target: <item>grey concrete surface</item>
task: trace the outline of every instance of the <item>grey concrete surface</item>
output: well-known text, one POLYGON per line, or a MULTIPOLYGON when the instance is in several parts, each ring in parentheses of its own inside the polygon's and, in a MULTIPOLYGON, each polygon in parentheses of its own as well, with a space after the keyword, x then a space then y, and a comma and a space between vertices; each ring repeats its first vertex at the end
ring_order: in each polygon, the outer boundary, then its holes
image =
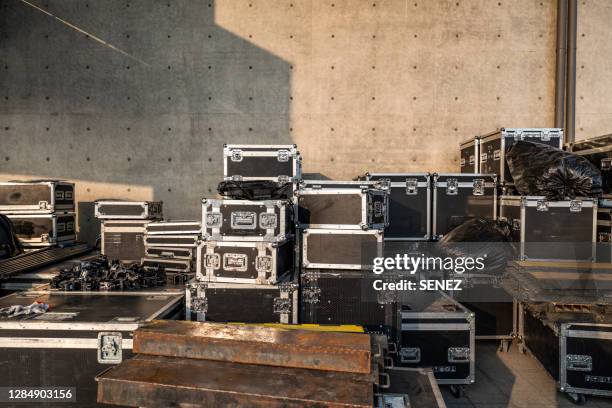
MULTIPOLYGON (((455 398, 446 387, 441 389, 448 408, 538 408, 577 407, 565 395, 557 391, 555 382, 532 355, 520 353, 516 345, 512 345, 507 353, 497 351, 498 344, 494 342, 477 342, 477 356, 476 383, 466 388, 466 396, 461 398, 455 398)), ((586 408, 612 408, 612 399, 587 396, 586 408)))
MULTIPOLYGON (((97 198, 163 199, 168 219, 197 218, 200 197, 213 194, 222 172, 221 151, 223 143, 298 143, 303 154, 305 172, 336 178, 351 178, 366 171, 456 171, 458 167, 458 142, 501 126, 550 126, 554 120, 555 0, 320 0, 0 0, 0 179, 65 178, 77 181, 77 198, 86 210, 97 198)), ((579 3, 577 138, 604 132, 609 121, 612 101, 607 95, 612 76, 609 68, 612 6, 608 0, 586 0, 579 3)), ((96 233, 90 211, 78 217, 82 237, 93 237, 96 233)))

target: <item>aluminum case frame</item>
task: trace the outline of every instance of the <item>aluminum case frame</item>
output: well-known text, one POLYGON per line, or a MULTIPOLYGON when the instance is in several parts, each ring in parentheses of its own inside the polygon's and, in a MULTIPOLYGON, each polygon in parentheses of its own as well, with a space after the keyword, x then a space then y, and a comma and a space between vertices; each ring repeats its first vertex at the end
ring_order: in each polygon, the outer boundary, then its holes
POLYGON ((307 229, 303 231, 302 238, 301 264, 304 268, 311 269, 344 269, 353 270, 372 269, 373 265, 363 265, 360 258, 360 263, 356 264, 342 263, 314 263, 309 261, 308 256, 308 243, 310 235, 358 235, 367 236, 369 235, 375 237, 377 245, 376 257, 381 257, 383 254, 383 230, 371 229, 373 230, 348 230, 326 229, 307 229))
POLYGON ((273 242, 280 243, 292 239, 292 214, 294 210, 294 204, 287 200, 263 200, 259 201, 226 199, 203 199, 201 209, 202 213, 201 232, 203 239, 215 241, 256 242, 273 242), (265 207, 265 211, 257 212, 249 210, 249 215, 253 216, 253 224, 241 230, 254 232, 250 234, 240 235, 223 235, 222 228, 224 223, 228 223, 233 230, 234 214, 238 214, 240 206, 253 207, 265 207), (273 228, 262 226, 262 214, 274 215, 276 219, 273 228), (236 207, 236 211, 231 211, 228 218, 224 219, 223 207, 236 207), (214 225, 209 221, 209 217, 216 217, 214 225), (258 231, 261 235, 255 235, 258 231))
POLYGON ((10 190, 10 187, 25 186, 47 186, 49 189, 49 199, 40 201, 36 204, 24 205, 0 205, 0 211, 4 214, 30 214, 34 213, 47 214, 57 212, 74 212, 76 207, 75 204, 75 184, 67 181, 59 181, 49 180, 47 181, 31 181, 33 182, 22 181, 0 182, 0 191, 5 189, 10 190), (72 203, 56 203, 59 201, 68 201, 72 203))
POLYGON ((115 220, 120 219, 133 220, 140 219, 142 220, 163 219, 163 201, 134 201, 112 200, 97 200, 94 205, 94 214, 96 218, 104 220, 105 219, 115 220), (125 214, 106 214, 104 211, 104 206, 113 206, 138 207, 142 207, 141 215, 125 214))
MULTIPOLYGON (((447 190, 447 195, 458 195, 461 189, 472 188, 472 196, 478 196, 485 197, 487 188, 492 191, 492 210, 491 219, 497 219, 498 196, 497 189, 497 174, 469 173, 433 173, 432 178, 432 193, 433 197, 432 202, 432 239, 440 239, 446 233, 439 233, 438 228, 438 189, 443 188, 447 190), (456 184, 450 185, 449 179, 456 179, 456 184), (444 181, 437 181, 441 177, 447 179, 444 181), (469 179, 472 181, 459 181, 462 179, 469 179), (454 193, 449 192, 454 189, 454 193), (481 193, 478 189, 482 189, 481 193)), ((467 203, 465 208, 469 208, 469 203, 467 203)))
POLYGON ((388 195, 389 183, 381 181, 347 181, 325 180, 303 180, 299 183, 299 187, 295 194, 297 198, 298 208, 297 227, 301 229, 313 228, 332 229, 376 229, 385 228, 389 223, 389 210, 388 195), (310 223, 302 222, 300 214, 301 210, 300 202, 300 198, 306 196, 316 196, 319 195, 356 195, 361 197, 361 217, 359 222, 354 224, 320 223, 310 223), (381 213, 377 218, 383 217, 383 222, 374 222, 376 202, 380 202, 382 196, 381 213))
POLYGON ((147 224, 146 231, 146 235, 174 235, 189 234, 191 235, 196 234, 200 234, 201 230, 201 223, 198 221, 154 221, 147 224))
POLYGON ((295 182, 301 180, 301 157, 297 149, 297 145, 263 145, 241 144, 225 144, 223 151, 223 174, 224 180, 242 180, 246 181, 253 180, 267 180, 281 182, 295 182), (228 165, 228 161, 241 161, 249 157, 263 157, 276 158, 279 162, 284 161, 292 163, 292 174, 272 176, 257 176, 253 175, 249 176, 229 174, 228 165))
POLYGON ((486 134, 480 136, 480 149, 479 168, 478 173, 493 173, 498 174, 499 186, 513 185, 510 179, 512 177, 507 173, 506 153, 509 148, 505 139, 522 140, 537 139, 538 143, 547 142, 552 142, 547 144, 562 149, 563 145, 564 133, 562 128, 502 128, 493 132, 486 134), (492 161, 499 161, 499 165, 488 166, 489 157, 489 153, 493 154, 492 161), (499 139, 500 148, 489 148, 490 143, 495 143, 499 139), (558 142, 554 143, 554 138, 558 138, 558 142))
POLYGON ((147 235, 145 232, 144 239, 144 245, 152 247, 181 247, 192 248, 198 245, 200 241, 200 237, 198 233, 198 235, 183 234, 184 235, 147 235))
POLYGON ((52 223, 52 229, 51 234, 42 234, 38 237, 26 238, 18 236, 19 241, 26 246, 30 247, 39 246, 49 246, 73 242, 76 240, 76 213, 63 213, 43 214, 37 213, 35 214, 10 214, 6 216, 12 220, 43 219, 50 218, 52 223), (67 233, 72 232, 71 235, 67 233), (65 221, 61 220, 69 219, 65 221))
MULTIPOLYGON (((289 277, 276 284, 257 284, 243 283, 209 282, 203 281, 197 278, 187 285, 185 298, 186 320, 207 321, 206 315, 209 311, 211 306, 210 296, 206 296, 206 291, 213 291, 217 289, 230 291, 236 294, 241 294, 240 298, 248 297, 250 292, 258 295, 267 292, 274 295, 279 294, 272 299, 270 315, 278 316, 278 323, 289 324, 298 324, 299 307, 298 284, 289 277)), ((253 321, 247 316, 249 309, 243 308, 245 315, 222 320, 228 322, 257 323, 275 323, 272 321, 253 321)), ((251 299, 260 306, 262 299, 251 299)), ((224 305, 219 305, 219 306, 222 310, 224 305)))
POLYGON ((476 136, 460 143, 460 172, 466 174, 479 173, 480 169, 480 137, 476 136))
MULTIPOLYGON (((508 218, 509 211, 504 207, 520 207, 520 217, 518 225, 515 218, 510 224, 514 231, 520 229, 520 251, 519 255, 521 260, 554 261, 562 261, 565 259, 551 258, 529 258, 525 252, 526 248, 526 208, 536 208, 538 211, 545 206, 548 208, 567 208, 570 213, 573 203, 580 202, 580 211, 591 210, 593 214, 592 217, 592 238, 591 236, 592 249, 590 258, 586 259, 567 259, 567 261, 576 261, 591 262, 596 259, 597 227, 598 205, 596 199, 580 197, 573 200, 553 201, 548 201, 542 196, 500 196, 500 211, 499 218, 510 222, 508 218)), ((548 210, 540 210, 544 213, 548 210)))
POLYGON ((426 241, 431 239, 432 234, 431 230, 432 226, 431 205, 432 196, 431 189, 431 173, 388 173, 368 172, 365 176, 367 180, 387 180, 389 184, 389 192, 388 224, 385 230, 384 241, 426 241), (398 190, 402 192, 406 195, 412 195, 419 196, 419 189, 425 189, 426 199, 426 226, 424 235, 418 237, 418 233, 408 236, 391 236, 390 230, 393 224, 394 215, 392 210, 395 199, 394 191, 398 190), (422 176, 427 181, 418 181, 422 176), (404 181, 400 181, 403 177, 404 181))
MULTIPOLYGON (((293 242, 286 242, 282 245, 266 242, 236 242, 214 241, 205 241, 198 245, 196 252, 196 276, 200 281, 248 284, 274 284, 293 272, 293 242), (226 264, 226 258, 227 254, 234 255, 236 259, 241 259, 244 264, 243 268, 234 266, 232 271, 226 264), (238 275, 242 273, 250 273, 257 276, 252 278, 221 276, 219 271, 228 274, 238 275), (237 253, 225 252, 222 256, 216 252, 217 248, 237 248, 237 253), (256 250, 255 259, 251 259, 248 255, 239 252, 248 249, 256 250), (260 258, 269 258, 269 265, 267 262, 265 269, 257 266, 260 258), (214 264, 205 266, 208 256, 211 256, 211 260, 214 264), (290 253, 291 259, 282 258, 290 253)), ((227 262, 232 262, 229 256, 227 262)))
MULTIPOLYGON (((459 332, 463 331, 469 333, 469 355, 467 363, 469 366, 469 372, 467 377, 463 378, 440 378, 436 377, 438 384, 445 385, 463 385, 475 383, 475 373, 476 369, 475 364, 476 357, 475 336, 475 317, 472 312, 443 292, 437 292, 441 299, 453 304, 457 309, 457 311, 430 311, 426 310, 404 311, 400 310, 398 314, 399 344, 398 357, 398 364, 420 364, 422 355, 420 351, 414 355, 414 362, 402 362, 402 348, 404 332, 434 331, 447 332, 459 332), (420 320, 432 320, 428 323, 420 320), (450 320, 445 324, 443 320, 450 320), (410 321, 405 324, 404 320, 410 321)), ((450 359, 451 353, 450 349, 442 351, 447 358, 450 359)), ((465 364, 466 362, 462 361, 456 363, 465 364)))

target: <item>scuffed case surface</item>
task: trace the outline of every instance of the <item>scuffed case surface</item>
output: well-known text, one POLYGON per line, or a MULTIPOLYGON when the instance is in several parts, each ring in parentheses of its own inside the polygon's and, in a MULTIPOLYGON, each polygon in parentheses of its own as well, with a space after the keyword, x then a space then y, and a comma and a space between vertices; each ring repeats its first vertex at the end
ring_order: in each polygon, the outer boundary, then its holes
POLYGON ((114 260, 139 261, 143 257, 145 252, 144 243, 144 232, 104 232, 104 245, 102 249, 102 254, 106 255, 109 259, 114 260))

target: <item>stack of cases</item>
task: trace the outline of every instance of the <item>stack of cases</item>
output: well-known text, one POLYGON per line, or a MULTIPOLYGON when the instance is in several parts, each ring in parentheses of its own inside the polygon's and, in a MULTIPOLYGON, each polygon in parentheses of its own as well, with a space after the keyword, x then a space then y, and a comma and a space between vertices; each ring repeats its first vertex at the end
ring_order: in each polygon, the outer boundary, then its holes
MULTIPOLYGON (((295 206, 292 200, 266 200, 202 199, 202 240, 196 250, 196 279, 189 283, 186 294, 186 315, 189 320, 224 322, 265 323, 298 323, 298 286, 294 272, 294 222, 295 206)), ((294 184, 301 178, 301 158, 295 145, 224 145, 224 181, 269 181, 294 184)))
POLYGON ((139 201, 105 200, 95 201, 95 217, 101 220, 101 253, 111 260, 118 260, 124 262, 140 262, 145 256, 145 245, 144 238, 147 225, 151 222, 163 219, 163 202, 139 201))
POLYGON ((382 292, 375 292, 372 288, 372 281, 375 276, 370 269, 374 258, 383 255, 383 230, 388 224, 388 211, 389 183, 381 181, 311 181, 301 181, 296 193, 298 208, 298 226, 301 248, 301 322, 315 324, 356 324, 364 326, 370 332, 388 332, 394 326, 396 300, 382 292))
POLYGON ((194 261, 197 246, 200 240, 201 228, 201 221, 154 221, 147 224, 145 228, 144 242, 145 248, 145 255, 142 260, 143 268, 155 268, 162 265, 166 273, 167 283, 174 284, 186 283, 195 277, 194 261))
POLYGON ((8 216, 14 225, 18 237, 23 247, 27 250, 59 245, 69 245, 74 244, 76 237, 76 226, 74 184, 63 181, 27 181, 23 182, 6 182, 0 183, 0 212, 8 216))

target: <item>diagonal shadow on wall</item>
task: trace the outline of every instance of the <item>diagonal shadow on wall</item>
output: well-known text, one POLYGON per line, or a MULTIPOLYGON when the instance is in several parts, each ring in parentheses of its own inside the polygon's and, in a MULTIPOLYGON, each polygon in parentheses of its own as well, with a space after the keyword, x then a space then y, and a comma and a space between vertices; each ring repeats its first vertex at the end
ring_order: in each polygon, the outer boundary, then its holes
POLYGON ((198 218, 200 197, 213 194, 222 176, 222 143, 293 143, 290 134, 291 67, 288 62, 215 24, 213 1, 106 0, 102 2, 82 0, 0 0, 0 128, 3 150, 0 159, 0 179, 44 177, 72 179, 78 183, 77 194, 83 212, 79 224, 84 238, 95 234, 86 232, 94 223, 88 202, 104 197, 163 200, 167 219, 198 218))

